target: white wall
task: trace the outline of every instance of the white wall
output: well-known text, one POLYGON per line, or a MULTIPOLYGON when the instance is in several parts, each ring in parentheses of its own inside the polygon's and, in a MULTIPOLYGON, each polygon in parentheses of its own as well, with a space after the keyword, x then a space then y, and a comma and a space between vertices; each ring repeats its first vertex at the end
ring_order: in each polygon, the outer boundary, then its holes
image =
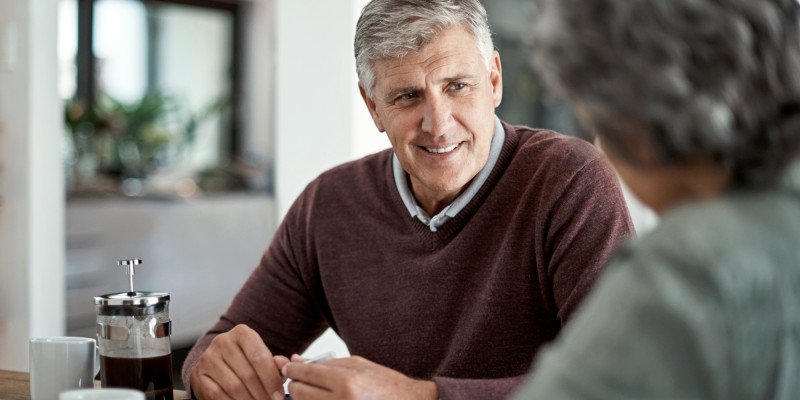
POLYGON ((355 25, 365 0, 277 0, 275 4, 276 34, 276 107, 275 120, 276 188, 278 216, 282 217, 305 186, 323 171, 346 161, 389 147, 388 139, 376 130, 358 93, 353 48, 355 25))
MULTIPOLYGON (((353 51, 353 43, 356 21, 367 0, 275 0, 276 47, 275 148, 277 220, 281 220, 290 206, 307 184, 322 172, 339 164, 389 147, 388 139, 376 130, 358 92, 353 51)), ((329 330, 307 350, 306 354, 311 356, 327 351, 336 351, 339 357, 348 354, 344 344, 329 330)))
POLYGON ((0 334, 0 369, 28 370, 27 342, 30 337, 63 334, 65 313, 63 269, 64 258, 63 229, 63 173, 62 169, 63 129, 60 121, 61 107, 57 92, 56 13, 56 0, 0 0, 0 120, 4 126, 1 152, 4 163, 1 192, 7 201, 0 211, 0 334))

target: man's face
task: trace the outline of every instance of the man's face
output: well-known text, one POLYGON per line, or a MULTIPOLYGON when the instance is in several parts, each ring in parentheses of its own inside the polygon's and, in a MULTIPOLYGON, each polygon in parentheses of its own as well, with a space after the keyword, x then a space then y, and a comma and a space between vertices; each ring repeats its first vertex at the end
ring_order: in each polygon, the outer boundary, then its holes
POLYGON ((437 38, 420 51, 401 58, 380 60, 374 63, 375 85, 372 98, 362 93, 378 130, 386 133, 403 168, 410 174, 412 189, 420 202, 447 200, 452 201, 477 174, 486 163, 495 126, 494 110, 500 103, 502 95, 502 82, 499 56, 495 51, 488 70, 474 39, 462 26, 454 26, 440 33, 437 38))

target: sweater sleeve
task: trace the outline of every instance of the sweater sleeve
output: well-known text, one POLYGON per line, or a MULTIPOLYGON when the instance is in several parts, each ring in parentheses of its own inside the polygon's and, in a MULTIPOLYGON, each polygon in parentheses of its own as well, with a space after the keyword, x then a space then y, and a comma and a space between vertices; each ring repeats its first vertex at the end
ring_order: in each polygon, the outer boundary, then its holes
POLYGON ((301 352, 329 326, 321 314, 319 301, 320 295, 316 288, 314 275, 307 249, 311 240, 305 232, 306 219, 304 193, 292 207, 278 229, 271 244, 262 257, 259 264, 234 298, 228 309, 208 332, 199 339, 189 354, 183 366, 182 377, 185 387, 190 390, 189 377, 200 357, 217 335, 227 332, 237 325, 244 324, 255 330, 261 337, 273 355, 289 355, 301 352))
POLYGON ((551 292, 544 294, 552 302, 558 320, 563 326, 589 291, 614 250, 625 238, 635 233, 616 175, 596 151, 592 151, 592 157, 567 180, 560 193, 556 193, 548 215, 541 219, 547 221, 544 234, 543 269, 539 271, 542 282, 549 282, 543 287, 551 292))

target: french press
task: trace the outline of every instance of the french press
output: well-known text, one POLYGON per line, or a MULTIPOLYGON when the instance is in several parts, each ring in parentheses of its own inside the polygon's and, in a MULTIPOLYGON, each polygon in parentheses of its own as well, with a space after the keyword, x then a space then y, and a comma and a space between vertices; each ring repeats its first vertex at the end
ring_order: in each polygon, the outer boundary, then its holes
POLYGON ((129 291, 94 297, 97 313, 97 334, 99 347, 101 383, 102 387, 130 388, 143 391, 148 400, 173 400, 172 367, 172 359, 170 342, 171 326, 168 310, 170 293, 134 291, 133 278, 136 266, 141 265, 142 261, 137 259, 119 260, 118 265, 124 268, 129 280, 129 291))

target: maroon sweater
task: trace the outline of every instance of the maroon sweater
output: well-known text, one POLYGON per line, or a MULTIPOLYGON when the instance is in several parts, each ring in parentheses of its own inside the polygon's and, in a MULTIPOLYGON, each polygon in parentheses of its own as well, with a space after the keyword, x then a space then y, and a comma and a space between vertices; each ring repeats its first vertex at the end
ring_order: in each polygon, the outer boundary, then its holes
POLYGON ((613 248, 633 230, 615 175, 590 144, 552 132, 504 125, 507 135, 499 158, 487 180, 467 206, 436 232, 410 216, 396 188, 392 174, 390 149, 334 168, 310 183, 292 206, 259 264, 218 323, 199 340, 184 364, 183 379, 187 386, 190 372, 214 336, 242 323, 258 331, 273 354, 288 355, 301 352, 329 326, 346 342, 350 352, 413 377, 435 380, 441 399, 504 397, 521 382, 541 344, 552 340, 590 288, 613 248))

